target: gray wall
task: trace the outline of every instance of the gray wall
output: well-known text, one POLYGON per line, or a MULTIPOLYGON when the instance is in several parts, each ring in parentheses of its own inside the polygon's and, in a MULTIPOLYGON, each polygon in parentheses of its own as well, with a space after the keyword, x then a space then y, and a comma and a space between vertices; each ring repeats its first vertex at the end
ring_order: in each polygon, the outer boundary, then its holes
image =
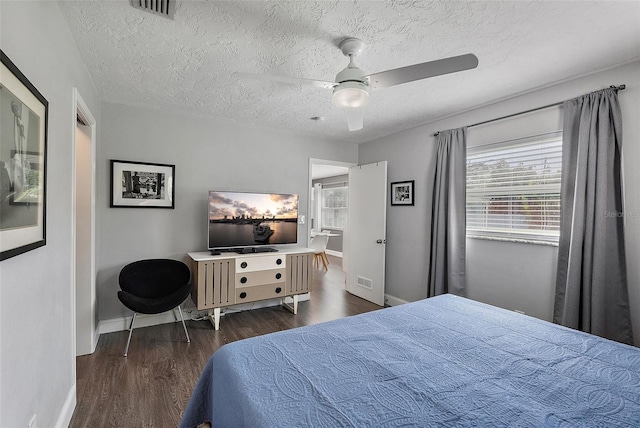
MULTIPOLYGON (((101 171, 98 178, 97 207, 99 217, 97 275, 97 293, 100 321, 111 320, 131 315, 117 299, 117 275, 124 265, 137 259, 163 257, 187 260, 186 253, 207 250, 206 215, 208 190, 262 191, 300 194, 299 213, 306 215, 308 203, 309 157, 349 162, 357 161, 357 145, 298 136, 273 130, 244 127, 233 121, 185 115, 180 113, 162 112, 106 103, 101 106, 103 123, 98 161, 101 171), (109 159, 172 164, 176 165, 176 209, 109 208, 109 159)), ((307 224, 298 228, 298 243, 306 246, 307 224)))
MULTIPOLYGON (((612 84, 627 84, 627 89, 619 94, 624 124, 624 170, 626 209, 626 238, 628 265, 628 275, 636 344, 640 345, 640 264, 633 261, 640 260, 640 170, 637 166, 640 156, 640 61, 545 88, 478 109, 453 116, 407 131, 360 145, 359 150, 359 163, 366 163, 382 160, 389 160, 388 174, 390 182, 408 179, 416 179, 416 207, 388 207, 386 292, 398 298, 411 301, 426 297, 427 264, 429 259, 431 195, 435 150, 435 131, 463 126, 554 103, 607 87, 612 84)), ((511 309, 517 309, 543 319, 551 319, 557 251, 557 247, 467 239, 468 294, 471 298, 511 309)), ((438 102, 427 98, 425 102, 438 102)))
POLYGON ((72 102, 72 88, 76 86, 94 116, 100 118, 100 106, 95 88, 75 48, 75 44, 56 2, 16 2, 0 1, 0 36, 1 48, 49 102, 47 185, 47 242, 46 246, 0 262, 0 427, 26 427, 32 415, 37 413, 37 426, 50 427, 70 416, 75 402, 75 355, 72 320, 73 308, 73 290, 71 280, 72 216, 72 136, 75 131, 75 111, 72 102))

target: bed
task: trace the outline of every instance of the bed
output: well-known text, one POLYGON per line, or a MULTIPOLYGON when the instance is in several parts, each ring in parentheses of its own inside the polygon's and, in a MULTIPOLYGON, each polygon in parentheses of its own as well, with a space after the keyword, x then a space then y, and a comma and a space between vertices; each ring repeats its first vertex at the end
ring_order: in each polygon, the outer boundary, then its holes
POLYGON ((579 426, 640 427, 640 349, 614 342, 516 313, 452 295, 443 295, 416 302, 324 323, 243 340, 223 346, 210 358, 197 384, 181 422, 181 427, 194 427, 208 421, 215 427, 363 427, 436 426, 575 427, 579 426))

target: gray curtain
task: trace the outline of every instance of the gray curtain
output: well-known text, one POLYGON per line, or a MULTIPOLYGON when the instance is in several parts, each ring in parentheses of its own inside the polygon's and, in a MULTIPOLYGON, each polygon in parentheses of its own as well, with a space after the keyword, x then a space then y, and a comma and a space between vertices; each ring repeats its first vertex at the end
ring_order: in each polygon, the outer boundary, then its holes
POLYGON ((633 340, 628 297, 623 227, 624 213, 622 194, 621 159, 622 130, 621 115, 616 90, 604 89, 564 102, 563 149, 563 164, 561 188, 561 217, 554 313, 554 322, 560 324, 624 343, 632 344, 633 340))
POLYGON ((448 293, 464 296, 466 294, 465 285, 466 210, 466 127, 452 130, 442 131, 438 134, 434 188, 432 195, 431 251, 430 256, 428 297, 448 293))

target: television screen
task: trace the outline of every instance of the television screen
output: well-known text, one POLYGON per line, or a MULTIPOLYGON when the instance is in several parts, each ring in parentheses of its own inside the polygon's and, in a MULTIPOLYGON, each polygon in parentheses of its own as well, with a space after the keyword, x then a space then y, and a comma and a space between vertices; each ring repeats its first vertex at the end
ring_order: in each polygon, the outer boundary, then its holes
POLYGON ((208 246, 210 250, 214 249, 268 245, 291 244, 297 243, 298 195, 294 194, 210 191, 208 203, 208 246))

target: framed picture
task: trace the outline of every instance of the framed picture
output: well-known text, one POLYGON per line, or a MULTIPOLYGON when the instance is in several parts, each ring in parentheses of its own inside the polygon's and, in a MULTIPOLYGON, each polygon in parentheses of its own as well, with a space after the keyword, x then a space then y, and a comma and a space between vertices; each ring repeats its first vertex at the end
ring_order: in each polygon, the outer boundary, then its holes
POLYGON ((49 103, 0 49, 0 70, 0 261, 46 245, 46 175, 48 108, 49 103))
POLYGON ((414 206, 414 179, 409 181, 395 182, 391 183, 391 205, 401 205, 414 206))
POLYGON ((111 207, 123 207, 132 208, 136 207, 153 208, 175 208, 175 166, 171 165, 117 160, 111 160, 111 207))

